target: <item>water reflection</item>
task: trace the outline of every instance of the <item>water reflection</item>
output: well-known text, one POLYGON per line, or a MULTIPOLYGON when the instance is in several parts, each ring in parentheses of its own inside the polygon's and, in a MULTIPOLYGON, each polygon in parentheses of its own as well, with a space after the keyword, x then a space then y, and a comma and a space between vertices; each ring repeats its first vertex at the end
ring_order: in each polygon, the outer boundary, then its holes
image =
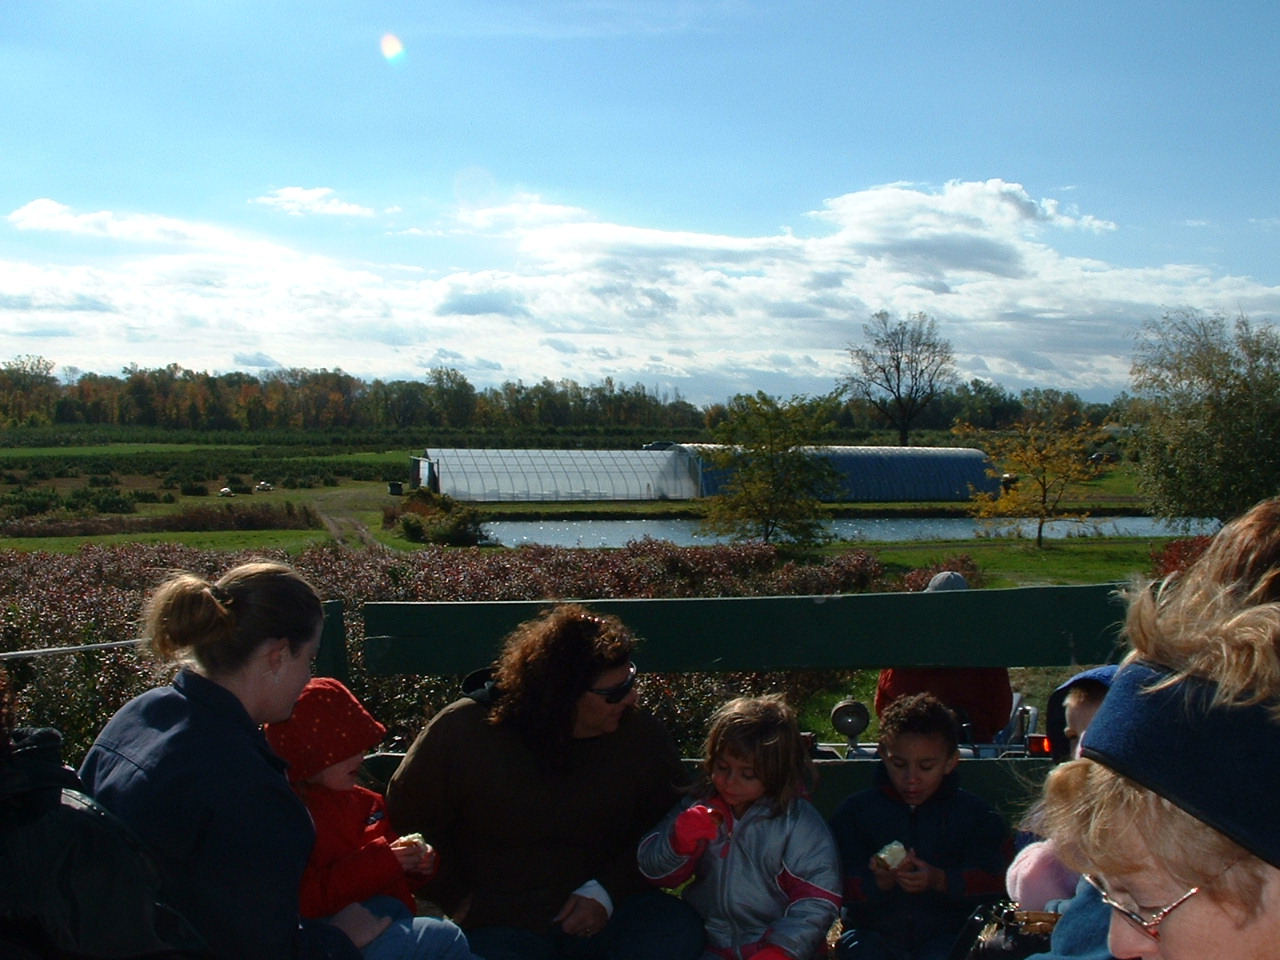
MULTIPOLYGON (((681 546, 701 545, 725 542, 729 538, 697 534, 697 520, 634 519, 630 520, 498 521, 486 522, 483 527, 493 539, 507 546, 526 544, 574 547, 619 547, 631 540, 649 537, 671 541, 681 546)), ((971 518, 905 518, 851 518, 832 521, 829 526, 837 538, 850 541, 897 542, 917 540, 962 540, 976 537, 986 528, 971 518)), ((1183 530, 1149 517, 1115 517, 1092 520, 1086 523, 1058 521, 1046 524, 1045 537, 1054 539, 1081 536, 1163 537, 1181 535, 1183 530)), ((1212 533, 1219 527, 1215 520, 1193 521, 1191 533, 1212 533)), ((1035 522, 1025 522, 1022 527, 1022 536, 1035 537, 1035 522)))

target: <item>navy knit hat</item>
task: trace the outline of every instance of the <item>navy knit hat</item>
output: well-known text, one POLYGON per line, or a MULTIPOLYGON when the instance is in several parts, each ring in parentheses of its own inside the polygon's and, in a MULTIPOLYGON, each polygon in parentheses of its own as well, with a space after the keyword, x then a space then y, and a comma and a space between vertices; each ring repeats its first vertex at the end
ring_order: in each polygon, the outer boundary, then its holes
POLYGON ((1280 867, 1280 821, 1275 812, 1276 797, 1280 795, 1280 725, 1271 717, 1276 701, 1249 705, 1211 705, 1217 685, 1201 678, 1187 677, 1159 690, 1151 688, 1172 678, 1168 669, 1146 661, 1136 661, 1121 667, 1084 737, 1081 755, 1104 765, 1161 796, 1273 866, 1280 867))

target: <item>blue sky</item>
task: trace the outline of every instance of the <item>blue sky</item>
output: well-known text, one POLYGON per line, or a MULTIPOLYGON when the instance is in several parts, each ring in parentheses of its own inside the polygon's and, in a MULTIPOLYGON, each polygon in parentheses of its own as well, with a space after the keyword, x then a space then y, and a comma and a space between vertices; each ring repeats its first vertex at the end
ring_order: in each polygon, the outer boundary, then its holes
POLYGON ((955 348, 960 373, 1011 388, 1054 387, 1105 400, 1127 387, 1134 332, 1167 309, 1190 307, 1272 322, 1280 312, 1280 57, 1280 6, 1270 2, 872 2, 868 0, 524 0, 181 1, 5 0, 0 6, 0 360, 36 353, 57 363, 60 376, 172 364, 205 371, 339 368, 365 379, 415 379, 434 366, 456 367, 480 388, 515 379, 639 382, 701 404, 760 389, 781 396, 829 391, 849 369, 847 350, 872 312, 929 313, 955 348), (383 56, 386 34, 402 43, 400 57, 383 56))

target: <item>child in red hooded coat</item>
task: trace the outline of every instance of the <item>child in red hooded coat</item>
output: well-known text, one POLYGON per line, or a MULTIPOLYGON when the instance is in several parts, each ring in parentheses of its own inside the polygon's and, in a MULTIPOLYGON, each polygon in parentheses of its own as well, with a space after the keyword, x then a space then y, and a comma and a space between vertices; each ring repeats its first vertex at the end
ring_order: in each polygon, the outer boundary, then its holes
POLYGON ((324 918, 353 902, 362 902, 374 913, 392 918, 392 925, 362 951, 366 960, 473 960, 462 930, 448 920, 417 916, 412 888, 427 881, 436 869, 436 853, 420 836, 398 837, 387 822, 382 796, 356 783, 365 753, 380 742, 387 731, 340 681, 320 676, 307 682, 289 720, 265 725, 264 731, 273 750, 289 763, 288 778, 312 815, 317 840, 301 881, 300 910, 304 917, 324 918))

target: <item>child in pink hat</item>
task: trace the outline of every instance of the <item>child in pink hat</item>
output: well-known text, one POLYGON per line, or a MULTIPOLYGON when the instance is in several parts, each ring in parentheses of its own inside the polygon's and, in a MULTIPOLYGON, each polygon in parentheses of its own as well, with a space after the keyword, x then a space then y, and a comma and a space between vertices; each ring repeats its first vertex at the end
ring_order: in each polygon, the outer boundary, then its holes
POLYGON ((372 717, 350 690, 337 679, 318 677, 308 681, 288 720, 265 725, 264 732, 274 751, 289 764, 288 779, 313 816, 317 839, 301 883, 300 910, 304 917, 324 918, 353 902, 361 902, 374 913, 392 918, 392 924, 362 951, 366 960, 473 960, 464 933, 449 920, 417 916, 412 889, 428 880, 436 870, 436 852, 418 836, 397 837, 387 820, 382 796, 356 783, 365 753, 382 741, 387 729, 372 717))

